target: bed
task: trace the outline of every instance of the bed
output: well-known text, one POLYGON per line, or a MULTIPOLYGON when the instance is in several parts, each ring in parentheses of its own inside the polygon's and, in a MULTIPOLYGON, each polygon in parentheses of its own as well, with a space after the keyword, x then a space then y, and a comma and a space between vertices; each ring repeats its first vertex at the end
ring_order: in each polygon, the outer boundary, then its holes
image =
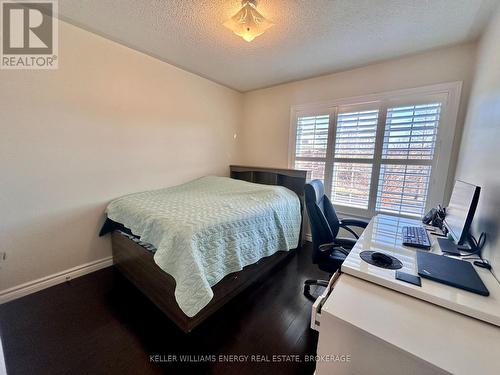
POLYGON ((286 259, 302 242, 302 211, 303 189, 306 179, 306 171, 239 166, 230 166, 231 178, 208 176, 176 187, 128 195, 111 202, 107 209, 107 219, 101 231, 101 235, 111 232, 114 266, 167 315, 183 332, 189 332, 251 284, 262 278, 286 259))

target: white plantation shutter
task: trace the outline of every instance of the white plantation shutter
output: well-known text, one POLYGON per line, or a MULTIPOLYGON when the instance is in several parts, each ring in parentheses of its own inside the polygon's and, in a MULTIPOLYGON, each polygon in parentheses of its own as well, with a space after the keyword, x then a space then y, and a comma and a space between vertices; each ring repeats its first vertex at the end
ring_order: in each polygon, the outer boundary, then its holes
POLYGON ((376 207, 377 211, 398 214, 404 214, 412 216, 422 216, 426 206, 428 187, 430 179, 431 167, 426 165, 400 165, 382 164, 380 173, 376 207))
POLYGON ((437 137, 441 110, 441 103, 431 103, 422 105, 396 107, 387 109, 387 113, 382 150, 382 159, 378 185, 376 207, 377 211, 414 216, 422 216, 425 210, 437 137))
POLYGON ((363 209, 368 209, 370 192, 370 186, 374 154, 375 150, 378 116, 379 110, 352 111, 340 111, 337 117, 331 190, 331 199, 333 203, 338 205, 363 209))
POLYGON ((434 168, 444 172, 450 163, 456 119, 460 96, 460 83, 450 83, 365 96, 355 99, 341 99, 331 102, 296 107, 292 122, 295 131, 290 134, 291 151, 290 162, 292 167, 309 171, 309 178, 323 180, 325 187, 325 192, 339 211, 344 214, 370 216, 379 212, 412 217, 422 216, 428 206, 442 202, 445 194, 445 185, 448 177, 446 173, 436 174, 434 168))
POLYGON ((301 116, 297 117, 295 148, 295 159, 294 168, 299 169, 310 171, 309 179, 319 179, 324 181, 325 171, 325 166, 327 153, 330 115, 327 114, 312 116, 301 116))
POLYGON ((317 116, 299 117, 297 125, 296 148, 296 157, 325 157, 326 155, 329 124, 329 115, 317 116))
POLYGON ((342 163, 334 163, 331 200, 335 204, 366 209, 368 208, 370 189, 370 182, 372 171, 372 164, 342 163))
POLYGON ((337 125, 335 145, 335 157, 340 158, 373 158, 375 147, 376 132, 378 117, 378 110, 373 110, 369 111, 340 113, 337 118, 337 125))
POLYGON ((294 168, 296 169, 309 171, 309 175, 308 177, 310 180, 317 179, 324 181, 325 171, 325 161, 318 162, 314 161, 306 161, 296 160, 294 168))
POLYGON ((388 109, 384 135, 384 139, 382 157, 386 159, 423 159, 432 160, 434 155, 441 105, 439 102, 433 104, 401 107, 388 109))

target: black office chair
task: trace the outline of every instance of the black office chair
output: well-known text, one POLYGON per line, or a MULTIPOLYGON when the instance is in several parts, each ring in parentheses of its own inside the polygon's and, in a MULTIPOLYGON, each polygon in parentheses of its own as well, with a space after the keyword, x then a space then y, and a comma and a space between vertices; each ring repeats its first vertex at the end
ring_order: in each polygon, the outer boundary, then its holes
MULTIPOLYGON (((314 180, 305 185, 305 201, 311 229, 313 249, 312 258, 314 264, 317 264, 320 269, 332 275, 340 267, 359 237, 351 227, 357 227, 366 228, 369 222, 352 218, 339 220, 336 214, 335 209, 329 199, 324 193, 324 187, 321 180, 314 180), (340 227, 351 233, 356 239, 351 238, 337 237, 340 227)), ((310 285, 328 286, 328 280, 306 280, 304 284, 304 295, 309 299, 313 301, 316 299, 310 293, 310 285)))

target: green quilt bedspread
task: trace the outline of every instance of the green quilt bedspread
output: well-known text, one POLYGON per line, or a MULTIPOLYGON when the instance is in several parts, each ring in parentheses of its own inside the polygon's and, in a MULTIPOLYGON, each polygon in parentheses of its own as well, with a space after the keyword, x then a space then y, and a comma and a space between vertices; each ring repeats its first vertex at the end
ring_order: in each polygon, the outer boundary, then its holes
POLYGON ((212 287, 225 276, 274 253, 281 250, 286 251, 297 247, 301 222, 300 203, 296 194, 284 187, 255 184, 223 177, 208 176, 178 186, 128 195, 112 201, 108 206, 106 211, 109 218, 126 226, 143 241, 154 245, 157 249, 153 258, 160 268, 172 276, 176 280, 175 298, 183 312, 190 317, 196 315, 213 297, 212 287))

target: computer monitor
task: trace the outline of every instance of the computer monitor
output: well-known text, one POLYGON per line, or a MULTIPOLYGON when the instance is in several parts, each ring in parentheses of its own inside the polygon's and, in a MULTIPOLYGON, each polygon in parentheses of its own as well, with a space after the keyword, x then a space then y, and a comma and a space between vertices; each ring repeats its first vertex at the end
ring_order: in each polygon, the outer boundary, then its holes
POLYGON ((478 202, 481 187, 457 180, 453 189, 449 205, 446 210, 446 216, 444 220, 444 224, 449 233, 457 245, 463 245, 466 241, 478 202))

